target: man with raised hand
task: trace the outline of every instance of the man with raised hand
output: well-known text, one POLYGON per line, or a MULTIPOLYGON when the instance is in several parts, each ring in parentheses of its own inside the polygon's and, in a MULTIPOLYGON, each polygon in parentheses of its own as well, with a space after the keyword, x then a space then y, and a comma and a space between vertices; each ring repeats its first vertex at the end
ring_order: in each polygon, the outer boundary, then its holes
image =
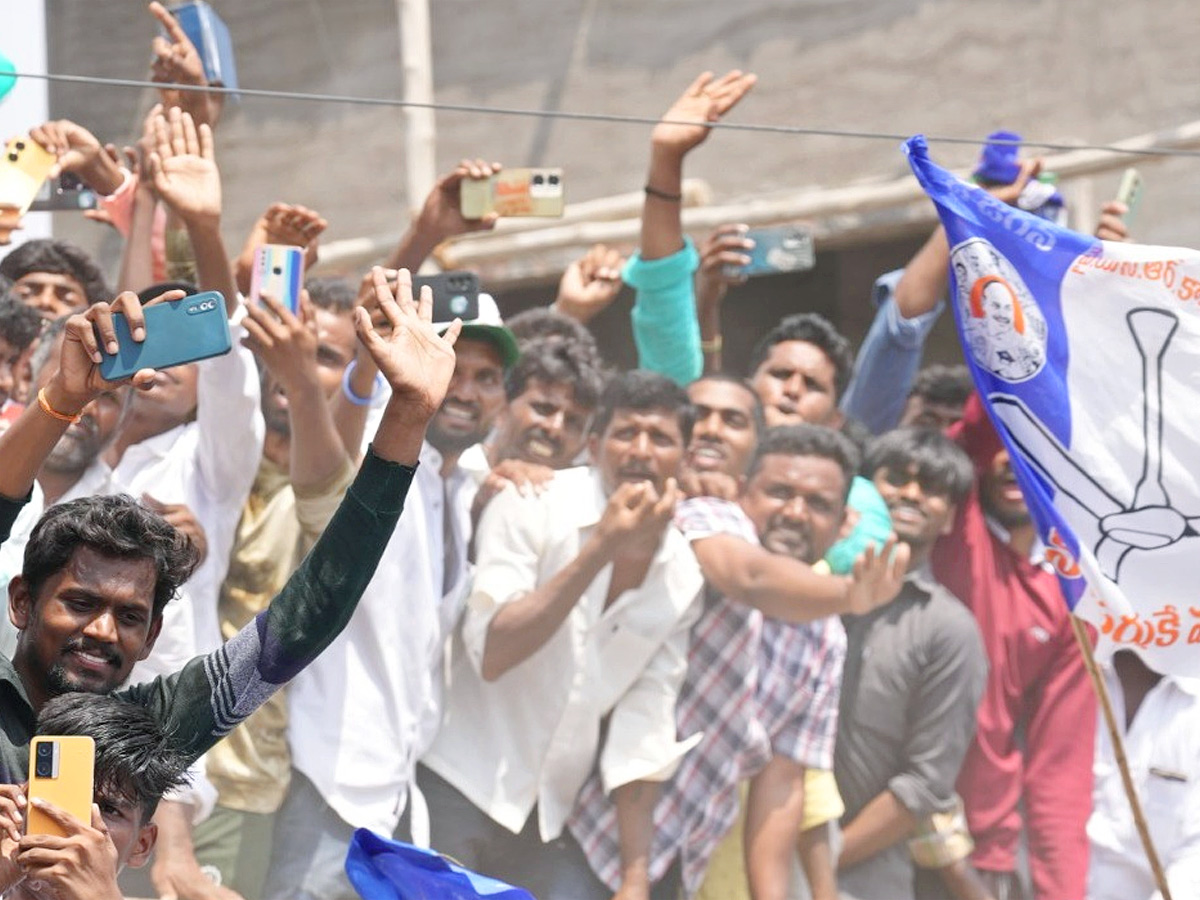
MULTIPOLYGON (((345 634, 319 662, 297 678, 288 691, 288 733, 293 766, 288 791, 277 815, 272 860, 264 888, 266 898, 289 898, 304 892, 327 899, 356 896, 344 872, 345 855, 355 827, 421 839, 424 819, 406 820, 416 758, 429 746, 440 721, 444 646, 462 607, 469 583, 470 510, 479 479, 464 464, 463 455, 486 437, 505 403, 504 374, 518 354, 515 340, 503 324, 493 299, 481 294, 479 318, 462 323, 453 372, 419 451, 421 464, 413 482, 407 509, 345 634)), ((334 403, 343 445, 354 454, 372 404, 386 402, 387 388, 370 354, 359 353, 346 373, 334 403)))
POLYGON ((700 75, 663 115, 651 134, 651 154, 646 183, 639 252, 627 263, 622 277, 637 291, 631 316, 640 367, 663 373, 683 386, 702 374, 702 357, 692 278, 700 260, 694 246, 681 229, 683 163, 687 155, 706 140, 713 124, 719 122, 754 86, 757 76, 734 70, 716 79, 709 71, 700 75))
MULTIPOLYGON (((378 303, 391 328, 387 337, 379 335, 364 312, 358 313, 355 326, 393 390, 382 420, 357 476, 322 537, 270 607, 215 652, 192 660, 178 672, 122 691, 120 695, 152 710, 191 760, 202 754, 324 650, 349 620, 399 517, 417 462, 426 426, 440 404, 453 369, 457 321, 440 337, 430 324, 432 301, 428 293, 414 304, 407 272, 401 273, 399 298, 393 298, 382 271, 375 271, 378 303)), ((9 615, 21 633, 13 660, 0 659, 0 707, 6 727, 0 734, 0 782, 13 783, 24 779, 37 710, 50 698, 71 689, 107 693, 121 687, 137 659, 150 651, 162 625, 162 610, 195 563, 195 550, 173 527, 129 498, 87 498, 54 508, 44 516, 31 537, 24 572, 9 585, 9 615)), ((35 404, 0 439, 0 526, 27 491, 34 472, 69 423, 96 394, 115 386, 98 375, 99 343, 115 339, 110 310, 105 303, 69 321, 60 367, 35 404)), ((115 304, 128 316, 135 336, 147 331, 135 296, 125 293, 115 304)), ((133 377, 137 385, 149 384, 154 375, 145 369, 133 377)))

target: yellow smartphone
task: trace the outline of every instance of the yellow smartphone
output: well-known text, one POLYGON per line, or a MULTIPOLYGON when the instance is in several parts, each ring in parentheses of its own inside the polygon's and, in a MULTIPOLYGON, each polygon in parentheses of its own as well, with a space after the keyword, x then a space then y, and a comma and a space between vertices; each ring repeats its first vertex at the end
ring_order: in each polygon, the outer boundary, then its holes
MULTIPOLYGON (((38 797, 69 813, 86 824, 90 824, 94 790, 95 745, 92 737, 39 735, 33 738, 30 748, 29 781, 27 795, 30 801, 38 797)), ((65 836, 63 829, 52 819, 30 802, 27 808, 27 834, 44 834, 65 836)))
POLYGON ((460 209, 465 218, 477 219, 492 211, 502 217, 562 217, 565 204, 564 177, 562 168, 515 168, 501 171, 486 179, 464 179, 461 184, 460 209))
POLYGON ((56 156, 31 139, 27 134, 10 140, 6 144, 3 157, 0 161, 0 205, 17 208, 22 216, 26 213, 46 180, 57 160, 56 156))

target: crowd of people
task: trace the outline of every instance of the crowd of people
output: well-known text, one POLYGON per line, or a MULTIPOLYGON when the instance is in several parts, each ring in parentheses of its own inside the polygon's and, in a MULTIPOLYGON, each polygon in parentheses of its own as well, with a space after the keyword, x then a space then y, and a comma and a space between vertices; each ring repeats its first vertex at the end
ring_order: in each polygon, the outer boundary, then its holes
MULTIPOLYGON (((428 288, 414 296, 411 277, 441 241, 495 224, 460 212, 461 184, 493 175, 497 165, 469 159, 439 180, 391 254, 359 282, 310 277, 296 313, 270 297, 246 303, 256 247, 288 243, 315 263, 325 219, 306 207, 272 201, 235 257, 224 244, 217 129, 222 95, 164 87, 136 146, 120 154, 79 122, 31 123, 30 136, 101 197, 98 216, 125 238, 116 286, 89 254, 61 240, 28 240, 0 259, 0 571, 10 599, 0 630, 0 893, 8 897, 329 900, 356 896, 344 869, 355 828, 422 845, 546 900, 822 900, 1151 898, 1156 897, 1068 611, 1001 444, 962 365, 921 367, 924 342, 945 305, 950 247, 939 227, 904 269, 879 275, 876 318, 857 352, 826 318, 798 311, 761 336, 743 373, 722 368, 721 304, 750 248, 743 226, 720 227, 698 251, 680 220, 684 162, 756 82, 752 74, 700 75, 667 109, 652 134, 638 251, 630 259, 598 246, 565 272, 553 303, 506 319, 487 293, 470 320, 435 323, 428 288), (223 295, 234 341, 229 354, 112 383, 99 375, 100 349, 114 350, 116 312, 139 342, 154 330, 143 308, 211 289, 223 295), (89 823, 52 809, 66 836, 24 835, 29 743, 34 734, 91 734, 97 743, 96 805, 89 823), (629 284, 639 369, 615 373, 586 325, 629 284)), ((1197 893, 1194 732, 1200 692, 1123 651, 1107 667, 1147 814, 1177 898, 1197 893)), ((156 2, 155 80, 206 87, 196 48, 156 2)), ((1004 140, 984 146, 976 181, 1013 205, 1039 168, 1004 140)), ((1124 241, 1123 207, 1107 205, 1096 234, 1124 241)))

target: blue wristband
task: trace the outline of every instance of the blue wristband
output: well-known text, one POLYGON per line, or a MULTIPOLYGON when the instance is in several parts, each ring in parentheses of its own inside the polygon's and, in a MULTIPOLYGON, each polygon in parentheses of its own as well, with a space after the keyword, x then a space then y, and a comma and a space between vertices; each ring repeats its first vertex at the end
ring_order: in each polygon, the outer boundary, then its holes
POLYGON ((384 388, 385 380, 381 373, 376 373, 372 394, 367 398, 360 397, 354 393, 351 384, 351 379, 357 367, 357 358, 348 364, 345 370, 342 381, 342 388, 344 396, 353 404, 359 406, 369 406, 379 397, 384 388))

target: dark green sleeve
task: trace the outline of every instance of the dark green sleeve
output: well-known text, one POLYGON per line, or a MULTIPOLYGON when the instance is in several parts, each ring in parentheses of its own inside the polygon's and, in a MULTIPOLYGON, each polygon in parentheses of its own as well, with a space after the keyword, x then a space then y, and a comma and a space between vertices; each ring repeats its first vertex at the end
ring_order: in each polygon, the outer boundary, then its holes
POLYGON ((177 742, 196 759, 314 659, 332 642, 348 623, 390 539, 415 472, 415 468, 387 462, 368 451, 358 473, 322 536, 267 609, 212 654, 191 660, 180 672, 128 689, 123 695, 153 709, 175 735, 177 742))

